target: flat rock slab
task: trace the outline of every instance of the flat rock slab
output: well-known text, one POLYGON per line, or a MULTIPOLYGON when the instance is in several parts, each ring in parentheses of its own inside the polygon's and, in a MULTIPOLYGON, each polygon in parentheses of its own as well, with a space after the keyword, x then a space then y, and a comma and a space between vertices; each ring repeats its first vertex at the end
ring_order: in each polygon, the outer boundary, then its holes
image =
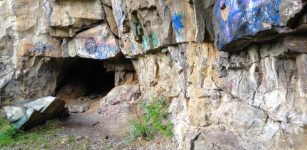
POLYGON ((65 102, 55 97, 44 97, 28 103, 27 103, 22 106, 17 106, 19 107, 13 106, 8 106, 4 108, 7 116, 8 120, 14 124, 16 128, 29 129, 37 125, 39 125, 43 123, 47 120, 57 117, 58 117, 64 112, 65 108, 65 102))

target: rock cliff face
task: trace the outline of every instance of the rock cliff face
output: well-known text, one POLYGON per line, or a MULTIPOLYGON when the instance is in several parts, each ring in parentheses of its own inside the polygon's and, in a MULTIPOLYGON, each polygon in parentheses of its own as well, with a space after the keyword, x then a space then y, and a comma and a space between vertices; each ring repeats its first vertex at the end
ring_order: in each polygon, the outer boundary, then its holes
POLYGON ((142 97, 146 97, 162 95, 168 99, 171 104, 169 109, 174 123, 174 134, 173 141, 178 149, 303 149, 307 147, 307 37, 307 17, 306 0, 167 0, 0 0, 0 100, 37 98, 54 94, 60 73, 58 59, 77 57, 104 61, 106 69, 115 71, 116 85, 123 84, 133 80, 136 74, 142 97))

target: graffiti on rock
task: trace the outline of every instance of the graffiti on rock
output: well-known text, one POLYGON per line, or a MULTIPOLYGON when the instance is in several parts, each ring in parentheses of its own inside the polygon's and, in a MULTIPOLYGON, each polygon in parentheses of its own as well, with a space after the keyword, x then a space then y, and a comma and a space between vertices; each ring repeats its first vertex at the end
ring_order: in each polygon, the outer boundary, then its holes
POLYGON ((180 31, 183 27, 184 29, 184 26, 182 22, 183 18, 183 14, 175 14, 172 18, 173 22, 173 26, 176 32, 180 31))
POLYGON ((151 37, 149 35, 145 35, 143 38, 143 46, 145 50, 146 50, 150 49, 150 45, 151 37))
POLYGON ((85 51, 82 52, 82 48, 80 53, 85 56, 89 56, 88 55, 92 58, 99 59, 106 59, 110 57, 114 57, 119 51, 119 49, 117 45, 116 44, 115 40, 99 41, 98 41, 93 38, 87 38, 84 43, 84 47, 83 47, 85 51))
POLYGON ((174 15, 172 17, 172 22, 176 37, 176 41, 179 42, 181 42, 183 38, 182 37, 182 33, 181 33, 184 28, 183 19, 184 19, 184 15, 181 13, 174 13, 174 15))
POLYGON ((56 55, 58 52, 58 48, 57 48, 52 45, 46 44, 39 42, 40 43, 36 43, 32 49, 30 50, 35 52, 37 53, 41 53, 45 52, 49 54, 51 51, 54 51, 56 55))
POLYGON ((87 39, 86 40, 86 41, 84 45, 85 50, 90 54, 92 54, 96 52, 97 48, 96 42, 94 38, 89 38, 87 39))
POLYGON ((156 48, 160 45, 160 41, 157 33, 155 31, 152 35, 152 39, 153 47, 156 48))
POLYGON ((24 54, 33 54, 37 56, 41 56, 58 57, 62 57, 62 49, 60 47, 56 46, 53 44, 46 43, 40 42, 36 43, 34 45, 30 43, 24 45, 25 50, 24 54))
POLYGON ((158 48, 160 45, 160 41, 157 33, 155 31, 154 33, 143 36, 143 46, 145 50, 148 50, 152 48, 158 48))
POLYGON ((133 55, 137 54, 138 52, 138 50, 136 46, 133 42, 130 42, 130 54, 133 55))
POLYGON ((279 25, 281 19, 279 11, 279 7, 282 0, 217 0, 217 1, 214 7, 214 11, 215 21, 217 22, 217 26, 218 30, 216 31, 217 37, 217 45, 219 49, 223 48, 226 44, 245 36, 254 35, 261 31, 268 29, 273 25, 279 25))
POLYGON ((116 22, 119 29, 122 29, 123 23, 125 19, 125 5, 123 0, 113 0, 112 3, 114 14, 116 14, 115 19, 116 17, 116 22))

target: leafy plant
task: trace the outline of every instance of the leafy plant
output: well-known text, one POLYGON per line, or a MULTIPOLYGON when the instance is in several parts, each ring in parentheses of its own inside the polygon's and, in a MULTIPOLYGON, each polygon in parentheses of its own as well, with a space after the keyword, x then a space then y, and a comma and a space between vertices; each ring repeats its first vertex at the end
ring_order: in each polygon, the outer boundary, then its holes
POLYGON ((138 120, 134 120, 130 121, 131 128, 129 132, 128 140, 131 141, 141 138, 147 140, 151 140, 155 137, 154 136, 159 134, 164 136, 171 137, 173 136, 172 127, 173 129, 173 123, 169 120, 167 120, 168 118, 169 113, 167 111, 168 106, 165 102, 165 101, 162 97, 160 98, 152 98, 150 102, 146 104, 144 102, 141 106, 141 110, 142 112, 138 120))

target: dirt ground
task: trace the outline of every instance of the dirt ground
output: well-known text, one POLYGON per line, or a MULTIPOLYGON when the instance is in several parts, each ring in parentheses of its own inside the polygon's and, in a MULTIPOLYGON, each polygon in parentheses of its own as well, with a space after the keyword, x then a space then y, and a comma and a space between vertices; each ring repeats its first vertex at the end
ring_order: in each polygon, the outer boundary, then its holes
POLYGON ((128 127, 123 126, 122 122, 127 122, 127 120, 120 120, 115 117, 104 118, 103 115, 99 114, 99 102, 105 94, 95 95, 84 95, 83 92, 76 88, 70 87, 63 87, 57 94, 57 96, 65 101, 67 105, 77 105, 87 103, 89 107, 85 112, 79 113, 70 113, 69 117, 63 120, 55 120, 51 131, 42 135, 43 141, 36 141, 29 143, 18 143, 18 141, 14 144, 0 149, 17 150, 23 149, 28 150, 37 149, 41 150, 45 149, 56 150, 105 150, 113 149, 115 150, 136 149, 145 150, 150 149, 154 150, 159 149, 163 150, 174 149, 174 147, 171 143, 171 139, 161 138, 156 138, 156 140, 148 141, 139 140, 132 143, 127 141, 128 131, 128 127))

